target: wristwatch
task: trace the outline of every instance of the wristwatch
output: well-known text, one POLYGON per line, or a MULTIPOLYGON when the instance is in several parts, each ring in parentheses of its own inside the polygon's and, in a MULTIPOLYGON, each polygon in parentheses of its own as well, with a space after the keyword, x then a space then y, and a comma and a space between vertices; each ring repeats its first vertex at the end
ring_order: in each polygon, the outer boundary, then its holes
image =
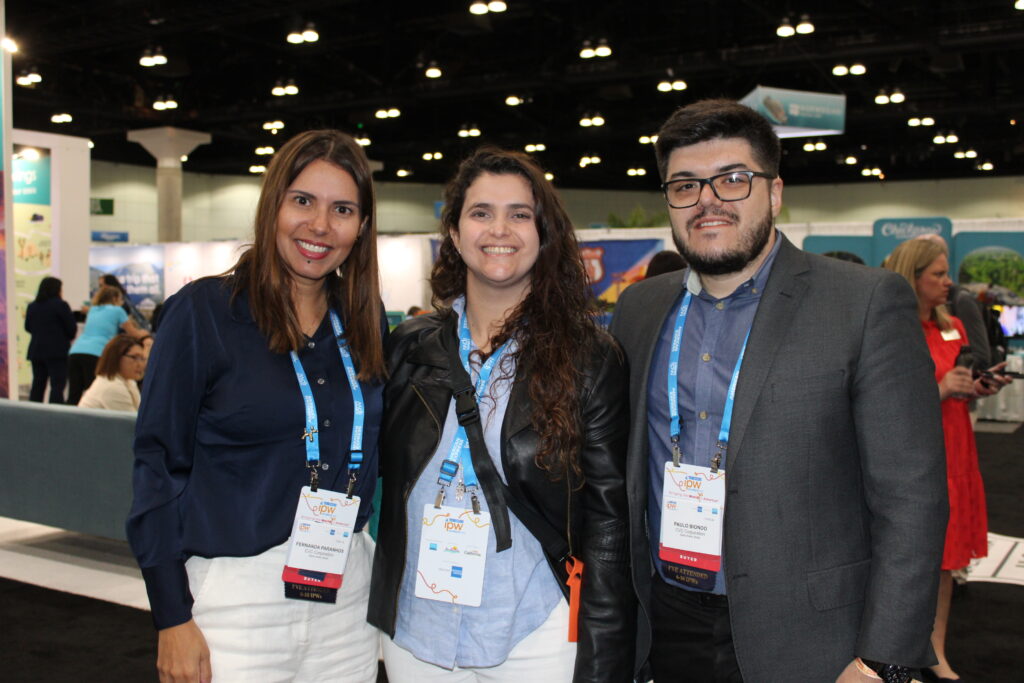
POLYGON ((893 664, 889 664, 861 658, 861 661, 872 670, 886 683, 909 683, 912 679, 913 670, 904 666, 893 664))

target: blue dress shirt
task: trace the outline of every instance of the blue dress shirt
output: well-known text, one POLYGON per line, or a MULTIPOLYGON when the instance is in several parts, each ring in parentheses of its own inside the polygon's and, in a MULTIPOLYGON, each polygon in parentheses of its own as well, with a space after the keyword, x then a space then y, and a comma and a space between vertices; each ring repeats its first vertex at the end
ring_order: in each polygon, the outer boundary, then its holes
MULTIPOLYGON (((192 599, 184 566, 187 557, 254 556, 288 539, 300 491, 310 481, 302 435, 305 428, 304 403, 289 355, 271 352, 251 315, 248 298, 244 293, 231 303, 229 279, 211 278, 192 282, 167 301, 147 371, 135 435, 134 501, 127 523, 127 535, 142 570, 157 628, 166 628, 190 620, 192 599)), ((328 315, 298 355, 312 388, 318 415, 322 489, 346 491, 353 408, 352 397, 328 315)), ((378 473, 377 446, 382 406, 382 383, 361 383, 366 411, 363 460, 354 494, 362 498, 356 529, 361 529, 369 516, 378 473)))
MULTIPOLYGON (((776 241, 767 258, 752 278, 743 283, 730 295, 717 300, 704 290, 696 273, 690 270, 685 287, 692 295, 681 342, 678 379, 681 427, 680 446, 683 463, 709 466, 715 453, 729 384, 744 340, 752 325, 761 296, 781 241, 776 233, 776 241)), ((653 355, 648 388, 648 411, 649 473, 648 520, 654 566, 669 585, 691 588, 674 580, 658 555, 659 547, 664 470, 665 463, 672 459, 667 383, 669 354, 676 319, 685 291, 680 291, 678 299, 665 320, 653 355)), ((711 592, 722 594, 726 592, 724 574, 726 557, 711 592)), ((722 456, 720 467, 728 473, 728 450, 722 456)))

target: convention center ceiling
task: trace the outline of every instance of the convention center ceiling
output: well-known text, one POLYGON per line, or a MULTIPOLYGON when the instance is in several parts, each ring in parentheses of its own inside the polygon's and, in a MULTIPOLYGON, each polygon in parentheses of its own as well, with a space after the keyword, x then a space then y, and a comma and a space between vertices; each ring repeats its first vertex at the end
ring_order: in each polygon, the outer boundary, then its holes
POLYGON ((213 141, 192 151, 184 165, 186 171, 240 175, 267 163, 267 151, 295 132, 315 127, 338 127, 368 142, 367 154, 384 165, 377 178, 402 182, 443 182, 463 155, 483 142, 532 150, 561 187, 655 189, 659 181, 649 138, 674 108, 707 97, 741 98, 758 85, 846 95, 846 127, 842 136, 785 139, 784 178, 791 184, 1024 175, 1024 0, 850 0, 846 2, 715 0, 603 2, 591 0, 403 2, 352 0, 89 0, 6 0, 6 33, 19 46, 13 57, 13 126, 90 138, 94 159, 152 166, 153 158, 125 137, 128 130, 170 125, 210 133, 213 141))

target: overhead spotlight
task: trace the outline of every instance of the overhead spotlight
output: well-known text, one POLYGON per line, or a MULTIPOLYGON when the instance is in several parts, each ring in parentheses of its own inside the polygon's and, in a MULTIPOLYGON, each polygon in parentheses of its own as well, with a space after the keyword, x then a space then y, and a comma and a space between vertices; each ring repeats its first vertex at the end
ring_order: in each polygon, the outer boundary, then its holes
POLYGON ((554 175, 553 174, 549 172, 545 172, 544 176, 546 180, 551 181, 555 180, 554 179, 554 175))
POLYGON ((849 69, 846 65, 840 64, 836 64, 832 70, 833 75, 840 77, 847 76, 849 73, 849 69))
POLYGON ((1015 5, 1014 3, 1014 8, 1018 10, 1024 10, 1024 0, 1016 0, 1015 5))
POLYGON ((799 34, 806 35, 814 32, 815 28, 811 22, 808 14, 803 14, 800 21, 797 25, 795 30, 799 34))
POLYGON ((940 132, 933 137, 933 143, 938 144, 942 144, 946 143, 946 139, 944 135, 940 132))
POLYGON ((178 108, 178 104, 171 95, 162 95, 157 97, 156 101, 152 105, 154 109, 161 110, 174 109, 178 108))
POLYGON ((411 171, 404 168, 400 168, 396 170, 396 176, 402 178, 407 177, 411 175, 411 171))
POLYGON ((890 103, 899 104, 905 102, 905 95, 898 89, 894 89, 889 96, 890 103))
POLYGON ((990 171, 994 170, 994 166, 991 161, 986 161, 978 165, 978 169, 985 171, 990 171))
POLYGON ((876 167, 875 167, 871 169, 871 175, 874 176, 882 176, 882 172, 880 168, 876 167))
POLYGON ((579 125, 582 127, 591 127, 593 124, 592 120, 588 115, 584 115, 579 121, 579 125))
POLYGON ((302 32, 296 29, 292 31, 287 35, 286 39, 288 43, 293 44, 301 44, 306 41, 303 36, 302 32))
POLYGON ((23 72, 15 78, 15 83, 20 86, 27 87, 31 87, 33 84, 28 75, 27 72, 23 72))
POLYGON ((593 113, 591 114, 586 114, 580 119, 579 124, 582 127, 589 127, 593 126, 598 127, 605 125, 605 119, 598 113, 593 113))
POLYGON ((930 117, 922 117, 921 120, 921 126, 934 126, 935 122, 934 118, 930 117))
POLYGON ((284 83, 279 79, 271 89, 271 95, 280 97, 286 95, 286 91, 284 83))
POLYGON ((487 8, 490 12, 497 13, 505 12, 507 9, 507 4, 501 0, 492 0, 487 3, 487 8))
POLYGON ((849 68, 849 72, 851 75, 860 76, 866 74, 867 69, 864 64, 858 63, 853 63, 849 68))
POLYGON ((435 61, 431 60, 424 72, 424 75, 428 78, 434 79, 442 77, 442 71, 435 61))
POLYGON ((468 133, 469 137, 478 137, 482 134, 480 130, 475 124, 469 128, 468 133))
POLYGON ((161 95, 153 102, 152 107, 154 109, 160 111, 167 109, 166 104, 161 95))
POLYGON ((660 92, 682 91, 688 87, 686 82, 681 79, 676 79, 671 81, 665 80, 658 83, 657 88, 660 92))
POLYGON ((918 127, 922 125, 920 117, 912 117, 907 120, 907 125, 911 127, 918 127))
POLYGON ((458 132, 459 137, 479 137, 481 133, 480 129, 474 124, 464 124, 458 132))
POLYGON ((658 91, 663 92, 672 92, 672 85, 670 81, 664 80, 658 83, 656 87, 658 91))
POLYGON ((591 155, 589 158, 590 163, 593 164, 598 164, 602 161, 600 157, 596 155, 591 155))
POLYGON ((319 35, 313 22, 308 22, 305 27, 301 35, 304 41, 310 43, 319 41, 319 35))
POLYGON ((299 93, 299 89, 294 80, 290 78, 284 88, 285 95, 296 95, 299 93))
POLYGON ((525 145, 524 150, 529 153, 544 151, 546 150, 546 145, 543 143, 531 143, 525 145))
POLYGON ((594 114, 591 119, 592 125, 597 127, 605 125, 605 119, 599 114, 594 114))
POLYGON ((590 40, 584 40, 581 49, 579 53, 580 58, 586 59, 590 59, 596 56, 596 52, 591 44, 590 40))
POLYGON ((168 61, 167 57, 164 54, 161 47, 157 46, 153 52, 152 61, 152 65, 166 65, 168 61))
POLYGON ((632 176, 642 176, 646 175, 646 169, 642 168, 631 168, 627 169, 627 175, 632 176))
POLYGON ((11 38, 5 36, 0 43, 5 51, 9 53, 16 53, 19 51, 19 47, 17 43, 11 38))
POLYGON ((791 37, 795 35, 795 31, 788 18, 783 18, 776 30, 777 36, 785 38, 791 37))
POLYGON ((814 150, 814 143, 810 141, 808 141, 803 144, 803 150, 806 152, 813 152, 814 150))
POLYGON ((272 146, 263 146, 255 148, 255 155, 272 155, 275 151, 272 146))
POLYGON ((966 157, 966 153, 961 149, 959 149, 953 154, 954 158, 959 159, 963 159, 966 157))
POLYGON ((505 104, 509 106, 517 106, 523 103, 525 101, 517 95, 508 95, 505 100, 505 104))
POLYGON ((248 169, 250 173, 255 174, 263 174, 266 170, 266 166, 262 165, 251 165, 248 169))
POLYGON ((371 139, 365 135, 361 137, 355 137, 354 139, 357 144, 364 147, 371 145, 371 139))
POLYGON ((605 58, 611 56, 612 50, 605 38, 601 38, 598 42, 598 44, 594 50, 595 56, 605 58))
POLYGON ((818 140, 814 145, 815 151, 823 151, 827 149, 827 144, 822 140, 818 140))
POLYGON ((29 71, 27 75, 32 84, 37 84, 42 81, 42 77, 39 73, 37 67, 33 66, 29 71))
POLYGON ((58 113, 51 116, 51 122, 59 124, 72 122, 73 119, 71 114, 67 113, 58 113))
POLYGON ((973 149, 968 149, 965 153, 965 157, 968 158, 973 159, 977 157, 978 153, 972 148, 973 149))
POLYGON ((866 167, 861 169, 861 175, 866 177, 871 176, 871 169, 866 167))
POLYGON ((638 142, 641 144, 651 144, 653 141, 651 136, 645 135, 643 135, 638 138, 638 142))
POLYGON ((845 156, 844 163, 847 165, 856 165, 858 161, 856 157, 852 155, 845 156))
POLYGON ((95 148, 95 144, 91 139, 89 140, 88 141, 88 145, 89 149, 93 149, 95 148))
POLYGON ((180 161, 183 163, 188 161, 188 155, 181 155, 180 157, 180 161))
POLYGON ((401 115, 401 111, 396 107, 392 107, 387 110, 387 118, 396 118, 401 115))
POLYGON ((950 144, 959 142, 959 137, 955 132, 949 131, 946 136, 946 143, 950 143, 950 144))
POLYGON ((471 4, 469 8, 469 13, 476 15, 483 15, 489 12, 487 3, 480 1, 476 1, 471 4))
POLYGON ((443 158, 443 154, 440 152, 426 152, 422 154, 422 159, 426 161, 439 160, 443 158))
POLYGON ((271 131, 272 134, 276 134, 277 131, 283 129, 285 125, 282 121, 278 120, 272 121, 267 121, 263 123, 262 128, 265 130, 271 131))
POLYGON ((154 63, 153 58, 152 49, 146 48, 143 53, 139 60, 139 64, 144 67, 150 67, 155 66, 155 61, 154 63))
POLYGON ((884 92, 886 91, 882 90, 874 97, 874 102, 879 105, 884 105, 889 104, 890 100, 889 96, 884 92))

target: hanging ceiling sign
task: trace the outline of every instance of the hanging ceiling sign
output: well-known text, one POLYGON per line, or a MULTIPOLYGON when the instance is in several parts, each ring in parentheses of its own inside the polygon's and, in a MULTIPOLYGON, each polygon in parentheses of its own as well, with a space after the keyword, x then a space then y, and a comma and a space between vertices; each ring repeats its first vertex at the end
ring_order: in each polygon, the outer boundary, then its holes
POLYGON ((846 96, 842 95, 801 91, 762 86, 758 86, 739 102, 753 109, 767 118, 780 138, 838 135, 844 133, 846 96))

